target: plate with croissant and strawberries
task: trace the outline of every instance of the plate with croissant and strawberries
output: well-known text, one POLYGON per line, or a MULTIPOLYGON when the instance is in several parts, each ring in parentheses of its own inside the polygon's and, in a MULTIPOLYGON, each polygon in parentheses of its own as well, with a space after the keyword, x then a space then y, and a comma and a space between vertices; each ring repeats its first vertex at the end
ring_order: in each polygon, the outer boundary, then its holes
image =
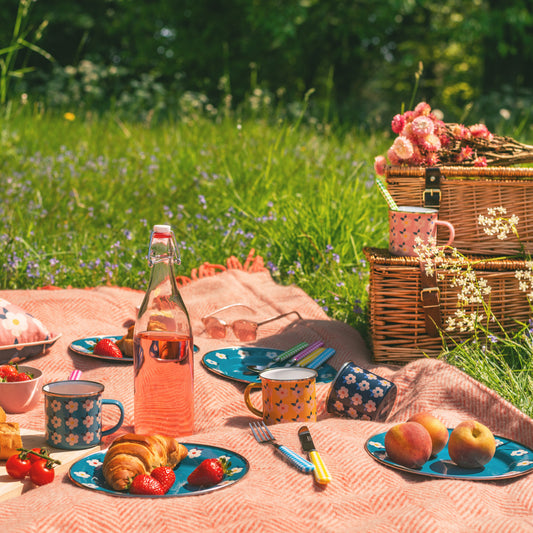
MULTIPOLYGON (((70 344, 69 349, 76 354, 97 359, 129 364, 133 364, 133 326, 131 326, 126 335, 99 335, 78 339, 74 341, 70 344)), ((194 353, 200 349, 194 344, 194 353)))
POLYGON ((160 435, 142 435, 130 433, 116 438, 108 449, 96 452, 81 459, 70 467, 69 474, 71 481, 80 487, 123 497, 172 497, 194 495, 221 489, 232 485, 241 480, 249 470, 249 463, 242 455, 227 449, 203 444, 179 443, 177 439, 160 435))

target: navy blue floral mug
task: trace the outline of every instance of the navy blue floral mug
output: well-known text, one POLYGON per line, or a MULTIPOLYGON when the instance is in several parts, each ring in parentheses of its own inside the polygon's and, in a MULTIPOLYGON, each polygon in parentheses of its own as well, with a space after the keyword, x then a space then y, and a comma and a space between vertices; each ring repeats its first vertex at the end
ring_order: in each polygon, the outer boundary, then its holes
POLYGON ((45 384, 43 388, 45 403, 45 418, 46 440, 51 447, 71 450, 89 448, 100 444, 102 437, 113 433, 122 426, 124 418, 124 408, 120 401, 109 399, 102 399, 104 385, 97 382, 82 380, 66 380, 45 384), (104 404, 114 405, 120 412, 119 421, 112 428, 102 431, 102 408, 104 404))
POLYGON ((346 362, 338 372, 332 383, 326 402, 326 409, 331 414, 344 417, 367 420, 385 421, 392 409, 397 395, 397 388, 394 383, 369 371, 351 362, 346 362))

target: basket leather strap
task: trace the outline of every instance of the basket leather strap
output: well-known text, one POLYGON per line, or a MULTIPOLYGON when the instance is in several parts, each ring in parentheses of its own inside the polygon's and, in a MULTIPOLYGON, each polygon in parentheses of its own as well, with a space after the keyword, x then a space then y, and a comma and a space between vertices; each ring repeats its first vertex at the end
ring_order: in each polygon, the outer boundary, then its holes
POLYGON ((442 325, 442 321, 440 303, 440 290, 437 285, 436 273, 427 273, 424 262, 420 262, 421 284, 421 299, 425 317, 425 324, 426 334, 431 337, 439 337, 442 325))
POLYGON ((426 207, 434 207, 438 208, 440 206, 441 196, 441 172, 439 167, 427 167, 425 173, 424 205, 426 207))

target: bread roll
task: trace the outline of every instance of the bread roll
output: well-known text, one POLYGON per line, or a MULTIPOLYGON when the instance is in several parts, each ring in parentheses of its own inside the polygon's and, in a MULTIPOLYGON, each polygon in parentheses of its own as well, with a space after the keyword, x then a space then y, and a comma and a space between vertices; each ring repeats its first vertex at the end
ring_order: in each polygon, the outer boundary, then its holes
POLYGON ((19 424, 14 422, 2 422, 0 425, 0 460, 7 460, 11 455, 15 455, 22 446, 19 424))
POLYGON ((117 438, 110 446, 105 456, 103 464, 103 473, 107 483, 115 490, 123 490, 127 489, 134 477, 139 474, 149 474, 156 468, 160 466, 167 466, 174 468, 188 454, 187 449, 174 438, 158 435, 141 435, 130 433, 117 438))

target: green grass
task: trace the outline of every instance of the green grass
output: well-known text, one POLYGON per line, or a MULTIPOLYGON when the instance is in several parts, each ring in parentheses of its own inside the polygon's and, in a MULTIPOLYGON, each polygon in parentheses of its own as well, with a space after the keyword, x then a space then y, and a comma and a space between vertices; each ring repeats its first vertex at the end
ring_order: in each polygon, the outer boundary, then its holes
POLYGON ((50 284, 80 287, 106 283, 142 288, 146 282, 146 253, 150 229, 154 223, 171 223, 181 247, 182 265, 179 273, 186 274, 205 261, 219 263, 232 254, 243 259, 252 247, 264 258, 275 278, 282 283, 296 283, 329 310, 330 316, 364 329, 364 315, 352 310, 363 308, 366 297, 367 272, 362 251, 364 245, 386 245, 387 208, 373 182, 373 157, 387 147, 386 139, 354 131, 338 136, 295 123, 226 119, 216 122, 202 118, 153 126, 119 123, 111 116, 69 121, 60 116, 18 112, 2 125, 0 168, 5 186, 2 190, 1 257, 4 268, 0 276, 1 288, 32 288, 50 284))
MULTIPOLYGON (((147 247, 151 226, 156 223, 172 223, 183 259, 178 273, 186 275, 205 261, 219 263, 232 254, 243 260, 252 248, 262 255, 275 280, 283 284, 295 283, 319 303, 332 318, 350 323, 367 338, 367 296, 368 270, 362 250, 364 246, 387 246, 387 207, 374 183, 373 158, 387 150, 391 138, 354 129, 340 133, 316 125, 263 118, 245 120, 229 117, 215 121, 198 116, 162 124, 121 123, 112 116, 76 118, 72 123, 57 115, 22 108, 13 110, 9 118, 0 119, 0 174, 2 182, 0 205, 0 287, 4 289, 34 288, 50 284, 79 287, 109 283, 143 289, 147 281, 147 247)), ((533 396, 531 378, 510 385, 505 370, 493 366, 490 351, 466 346, 460 356, 450 356, 450 361, 493 388, 531 416, 533 407, 519 398, 533 396), (479 357, 485 358, 485 365, 477 363, 479 357)), ((521 359, 512 363, 512 372, 523 376, 531 372, 531 364, 521 359)))

